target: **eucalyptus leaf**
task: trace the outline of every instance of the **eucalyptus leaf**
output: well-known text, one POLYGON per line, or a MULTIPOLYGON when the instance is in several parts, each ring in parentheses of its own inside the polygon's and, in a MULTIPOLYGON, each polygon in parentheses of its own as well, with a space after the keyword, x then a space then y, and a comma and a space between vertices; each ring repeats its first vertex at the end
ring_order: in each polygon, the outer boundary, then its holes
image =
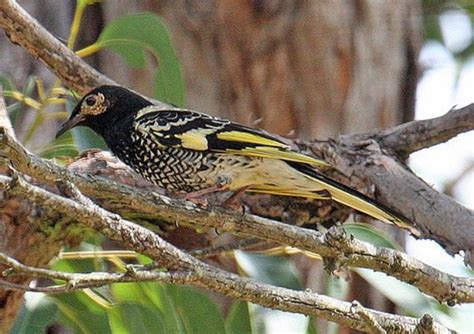
MULTIPOLYGON (((288 257, 270 256, 240 251, 234 251, 235 257, 240 269, 248 276, 256 280, 273 285, 298 290, 302 290, 303 286, 296 270, 293 264, 288 257)), ((306 333, 308 326, 309 318, 304 315, 273 310, 249 303, 248 305, 249 309, 251 327, 254 334, 258 334, 280 330, 281 332, 306 333)))
POLYGON ((2 88, 3 91, 13 91, 18 89, 16 87, 9 76, 3 75, 0 74, 0 84, 2 88))
POLYGON ((78 152, 77 146, 75 144, 71 133, 67 133, 59 138, 54 139, 54 140, 43 147, 39 151, 39 155, 43 158, 48 159, 52 159, 58 157, 62 157, 66 156, 69 157, 73 157, 77 156, 78 152))
POLYGON ((129 333, 152 334, 167 333, 163 325, 164 321, 160 313, 153 308, 152 307, 141 304, 126 302, 124 303, 118 303, 108 310, 110 329, 111 327, 113 333, 129 333))
POLYGON ((103 334, 112 333, 109 325, 107 312, 102 306, 98 304, 85 293, 81 291, 76 291, 78 292, 56 295, 54 295, 47 297, 53 299, 59 310, 59 321, 74 330, 74 332, 79 333, 92 334, 99 333, 103 334))
POLYGON ((223 315, 216 305, 209 297, 195 289, 182 286, 172 285, 166 285, 175 303, 176 310, 184 326, 186 333, 201 334, 218 334, 225 333, 225 325, 223 315))
POLYGON ((249 312, 248 303, 240 300, 235 300, 233 303, 227 316, 225 322, 226 329, 228 334, 252 333, 251 321, 249 312))
POLYGON ((402 250, 402 247, 392 238, 388 234, 372 225, 361 223, 347 223, 343 225, 344 230, 358 239, 372 244, 376 246, 390 248, 398 250, 402 250))
POLYGON ((246 252, 240 251, 236 251, 235 254, 236 259, 239 266, 248 276, 265 283, 287 288, 301 290, 303 286, 296 270, 292 262, 287 257, 273 256, 268 256, 260 254, 246 252))
POLYGON ((456 328, 457 324, 451 315, 451 311, 447 308, 439 307, 440 305, 436 300, 421 293, 414 286, 407 284, 385 274, 366 269, 357 268, 353 270, 356 272, 395 304, 401 308, 408 316, 420 317, 424 314, 427 313, 433 316, 435 320, 451 328, 456 328))
POLYGON ((145 50, 149 51, 155 58, 158 63, 158 68, 155 74, 154 86, 155 98, 179 106, 184 106, 184 81, 180 65, 167 28, 160 18, 154 14, 145 12, 121 17, 109 22, 100 35, 98 40, 95 45, 100 48, 108 48, 119 54, 131 67, 142 68, 145 66, 145 50))
POLYGON ((165 284, 153 283, 149 283, 140 283, 126 284, 122 283, 114 284, 111 287, 112 294, 115 301, 121 303, 132 303, 142 305, 145 307, 151 308, 160 313, 160 315, 163 320, 163 327, 166 333, 183 333, 185 332, 183 324, 176 309, 175 302, 171 296, 165 284))

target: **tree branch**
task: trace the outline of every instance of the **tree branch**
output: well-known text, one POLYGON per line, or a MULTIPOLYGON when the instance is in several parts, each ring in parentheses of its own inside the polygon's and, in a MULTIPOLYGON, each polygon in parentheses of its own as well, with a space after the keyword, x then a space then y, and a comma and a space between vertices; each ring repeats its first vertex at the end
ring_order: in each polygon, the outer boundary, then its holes
POLYGON ((37 20, 32 17, 20 6, 14 0, 2 0, 0 3, 0 25, 5 31, 10 40, 28 50, 32 56, 48 66, 66 85, 80 93, 84 94, 96 86, 106 84, 116 84, 115 82, 97 71, 83 61, 62 43, 50 34, 37 20))
POLYGON ((465 207, 452 198, 436 191, 413 173, 395 157, 391 157, 385 153, 384 147, 379 144, 376 139, 368 139, 363 135, 355 135, 341 136, 336 140, 325 142, 314 141, 309 144, 300 142, 300 147, 305 150, 312 150, 317 155, 323 156, 331 165, 335 166, 346 175, 363 180, 368 180, 374 185, 377 200, 395 210, 404 214, 415 226, 421 233, 421 238, 435 240, 451 254, 465 252, 465 262, 474 265, 473 260, 470 255, 474 250, 474 223, 474 211, 465 207))
POLYGON ((403 124, 374 133, 373 135, 383 148, 390 150, 396 153, 400 156, 407 156, 412 153, 422 149, 431 147, 438 144, 445 142, 462 133, 474 130, 474 103, 459 109, 453 109, 444 115, 436 118, 426 120, 414 121, 403 124))
POLYGON ((456 277, 441 272, 403 253, 394 250, 376 247, 349 237, 335 229, 325 234, 251 215, 244 215, 214 207, 207 209, 197 207, 192 203, 162 196, 152 192, 115 183, 102 178, 89 175, 76 174, 31 154, 0 129, 0 149, 11 161, 12 165, 16 170, 32 177, 41 182, 54 185, 60 180, 66 180, 74 184, 85 195, 94 199, 103 206, 110 210, 121 214, 133 211, 135 217, 139 214, 158 221, 195 227, 207 227, 276 242, 319 254, 335 266, 346 265, 367 268, 384 272, 403 281, 415 285, 422 291, 434 297, 441 302, 452 304, 463 302, 474 302, 474 279, 456 277))
POLYGON ((364 319, 366 323, 370 329, 370 333, 377 334, 386 334, 386 332, 383 328, 377 321, 370 312, 369 312, 357 301, 353 301, 351 306, 352 308, 352 312, 356 313, 357 314, 363 319, 364 319))
MULTIPOLYGON (((82 94, 86 93, 95 87, 102 85, 117 85, 116 82, 99 72, 85 62, 64 44, 52 35, 35 19, 13 0, 0 0, 0 27, 4 29, 8 37, 12 43, 17 44, 28 50, 30 54, 51 69, 56 76, 68 87, 82 94)), ((151 99, 155 104, 168 105, 160 101, 151 99)))
MULTIPOLYGON (((438 193, 411 173, 407 171, 406 167, 382 152, 386 151, 406 153, 444 141, 461 132, 472 129, 472 106, 453 112, 434 120, 412 122, 382 131, 380 136, 376 133, 346 136, 342 136, 333 141, 322 143, 302 143, 320 156, 325 157, 333 166, 347 175, 355 176, 375 186, 378 201, 397 211, 405 213, 422 232, 422 237, 437 240, 451 255, 463 251, 466 255, 466 261, 470 262, 470 255, 474 248, 474 239, 469 237, 474 235, 474 212, 464 207, 451 198, 438 193), (371 142, 377 146, 374 151, 371 142)), ((31 54, 43 62, 68 86, 85 93, 92 87, 113 82, 89 66, 57 40, 34 19, 12 0, 0 1, 0 24, 12 41, 21 45, 31 54)))
MULTIPOLYGON (((2 251, 15 256, 25 263, 35 266, 45 265, 58 253, 65 244, 73 245, 78 238, 71 233, 60 228, 52 235, 47 235, 37 228, 40 221, 43 227, 47 227, 51 221, 58 226, 62 225, 57 213, 53 213, 47 208, 36 209, 40 207, 21 198, 11 196, 7 198, 4 193, 0 191, 0 247, 2 251), (36 249, 40 249, 39 253, 36 249)), ((7 332, 16 317, 18 311, 24 300, 22 291, 0 290, 0 333, 7 332)), ((14 135, 2 95, 0 94, 0 126, 14 139, 14 135)), ((9 174, 9 163, 2 158, 4 153, 0 152, 0 174, 9 174)), ((25 277, 17 277, 7 283, 24 286, 28 284, 31 278, 25 277)), ((5 268, 0 263, 0 272, 5 268)))
MULTIPOLYGON (((380 325, 383 329, 390 333, 411 333, 419 323, 419 319, 393 315, 366 309, 362 318, 357 312, 353 312, 351 303, 338 301, 332 298, 304 291, 297 291, 272 286, 252 281, 213 267, 194 258, 168 243, 155 234, 144 228, 107 211, 95 205, 71 186, 73 196, 81 203, 57 195, 35 186, 18 177, 11 179, 0 177, 2 188, 13 194, 22 194, 35 201, 47 206, 52 206, 60 212, 68 215, 92 228, 102 231, 104 235, 125 245, 131 249, 146 254, 170 270, 176 269, 190 271, 191 275, 181 275, 173 278, 177 280, 182 279, 181 283, 205 288, 222 293, 227 296, 253 302, 267 307, 319 317, 364 331, 371 331, 374 325, 366 323, 368 318, 380 325)), ((33 275, 40 276, 53 274, 64 280, 75 279, 80 282, 89 279, 94 276, 80 276, 94 274, 69 274, 49 271, 41 269, 30 269, 3 255, 0 260, 12 266, 13 270, 30 271, 33 275)), ((454 333, 448 329, 438 324, 434 324, 438 333, 454 333)), ((104 284, 112 283, 107 273, 107 280, 104 284)), ((117 279, 125 279, 120 274, 117 279)), ((140 275, 139 273, 129 274, 124 275, 140 275)), ((99 276, 105 273, 94 273, 99 276)), ((161 278, 154 275, 153 279, 161 278)), ((9 288, 18 288, 11 285, 9 288)))

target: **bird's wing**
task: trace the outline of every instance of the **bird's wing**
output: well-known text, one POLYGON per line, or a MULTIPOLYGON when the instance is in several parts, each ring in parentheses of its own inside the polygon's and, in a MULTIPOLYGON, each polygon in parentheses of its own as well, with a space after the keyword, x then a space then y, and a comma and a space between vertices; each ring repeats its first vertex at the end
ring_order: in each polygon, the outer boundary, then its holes
POLYGON ((285 143, 273 136, 262 131, 189 110, 177 109, 159 109, 159 107, 151 106, 140 110, 135 117, 135 129, 143 133, 151 134, 160 146, 165 147, 174 146, 199 151, 205 151, 267 158, 298 162, 318 166, 329 166, 325 162, 294 151, 285 143))

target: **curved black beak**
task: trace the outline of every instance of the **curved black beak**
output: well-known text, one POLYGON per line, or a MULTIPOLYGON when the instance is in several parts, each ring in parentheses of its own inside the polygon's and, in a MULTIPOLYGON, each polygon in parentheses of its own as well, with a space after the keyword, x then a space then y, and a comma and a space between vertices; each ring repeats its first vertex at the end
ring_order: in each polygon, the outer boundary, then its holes
POLYGON ((67 131, 75 127, 76 126, 80 125, 85 122, 85 117, 79 113, 68 119, 65 123, 61 125, 57 133, 56 134, 55 138, 59 137, 67 131))

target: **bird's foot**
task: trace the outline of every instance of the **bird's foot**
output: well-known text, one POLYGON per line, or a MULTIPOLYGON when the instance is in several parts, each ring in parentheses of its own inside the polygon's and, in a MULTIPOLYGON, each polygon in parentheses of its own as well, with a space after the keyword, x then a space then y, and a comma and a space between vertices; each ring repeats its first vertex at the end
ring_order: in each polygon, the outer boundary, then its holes
POLYGON ((245 206, 242 204, 241 199, 243 195, 246 191, 252 187, 251 185, 240 188, 236 191, 228 198, 224 201, 223 206, 226 208, 233 210, 242 212, 242 214, 245 214, 245 206))
POLYGON ((223 191, 227 189, 228 183, 224 181, 220 182, 218 180, 218 183, 217 183, 213 186, 189 193, 188 192, 185 196, 185 200, 190 201, 195 204, 199 206, 207 207, 209 205, 209 201, 208 200, 205 196, 213 193, 223 191))
POLYGON ((186 194, 185 199, 185 200, 191 202, 197 206, 205 208, 209 206, 209 202, 207 198, 203 197, 188 197, 186 194))

